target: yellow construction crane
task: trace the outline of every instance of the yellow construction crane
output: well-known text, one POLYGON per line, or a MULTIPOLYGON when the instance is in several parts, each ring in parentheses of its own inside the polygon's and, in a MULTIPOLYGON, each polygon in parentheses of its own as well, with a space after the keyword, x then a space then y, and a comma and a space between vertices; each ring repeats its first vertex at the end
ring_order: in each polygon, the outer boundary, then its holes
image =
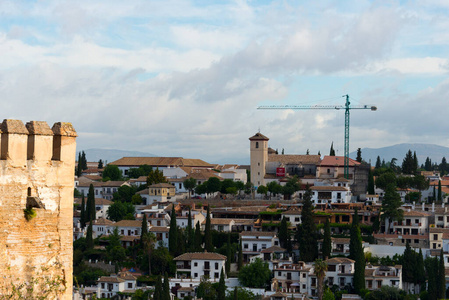
POLYGON ((369 109, 372 111, 377 111, 377 106, 363 105, 350 106, 349 95, 343 95, 346 99, 345 105, 336 105, 338 106, 326 105, 301 106, 294 105, 274 106, 260 106, 256 109, 290 109, 294 110, 313 109, 337 109, 335 110, 345 109, 345 126, 344 149, 344 176, 347 180, 349 176, 349 126, 350 122, 349 111, 352 109, 369 109))

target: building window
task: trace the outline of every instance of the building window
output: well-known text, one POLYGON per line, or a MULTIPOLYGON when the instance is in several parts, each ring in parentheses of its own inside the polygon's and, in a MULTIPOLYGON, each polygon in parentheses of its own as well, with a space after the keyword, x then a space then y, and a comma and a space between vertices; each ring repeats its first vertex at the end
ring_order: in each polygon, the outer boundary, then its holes
POLYGON ((219 278, 219 273, 215 272, 215 278, 219 278))
POLYGON ((219 265, 216 261, 215 265, 215 269, 218 270, 219 266, 219 265))
POLYGON ((198 277, 198 273, 194 273, 194 278, 197 278, 198 277))
POLYGON ((433 235, 433 240, 438 240, 438 235, 436 234, 433 235))
POLYGON ((248 244, 244 244, 244 249, 248 249, 248 244))
POLYGON ((197 267, 198 265, 198 263, 196 262, 194 262, 194 267, 197 267))
POLYGON ((256 142, 256 147, 254 148, 259 148, 259 142, 256 142))
POLYGON ((133 288, 133 284, 132 283, 128 283, 128 289, 132 289, 133 288))

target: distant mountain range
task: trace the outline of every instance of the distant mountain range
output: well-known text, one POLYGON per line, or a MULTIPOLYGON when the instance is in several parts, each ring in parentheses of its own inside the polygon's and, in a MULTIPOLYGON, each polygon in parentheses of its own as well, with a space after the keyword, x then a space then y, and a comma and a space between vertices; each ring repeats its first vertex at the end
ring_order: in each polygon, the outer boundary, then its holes
MULTIPOLYGON (((89 149, 85 150, 81 150, 85 152, 87 161, 90 162, 98 162, 101 158, 105 162, 109 163, 113 161, 117 160, 123 157, 155 157, 159 155, 149 153, 136 151, 119 150, 113 149, 89 149)), ((76 160, 78 158, 78 151, 76 160)))
MULTIPOLYGON (((401 165, 406 154, 410 149, 413 153, 415 150, 417 156, 419 165, 423 164, 428 156, 433 162, 440 163, 443 157, 449 158, 449 148, 433 144, 410 144, 404 143, 391 146, 376 149, 372 148, 361 148, 362 159, 368 162, 371 160, 371 165, 375 165, 378 155, 381 159, 385 159, 386 162, 391 161, 392 157, 397 159, 396 165, 401 165)), ((356 158, 357 152, 355 151, 350 153, 350 157, 354 159, 356 158)))

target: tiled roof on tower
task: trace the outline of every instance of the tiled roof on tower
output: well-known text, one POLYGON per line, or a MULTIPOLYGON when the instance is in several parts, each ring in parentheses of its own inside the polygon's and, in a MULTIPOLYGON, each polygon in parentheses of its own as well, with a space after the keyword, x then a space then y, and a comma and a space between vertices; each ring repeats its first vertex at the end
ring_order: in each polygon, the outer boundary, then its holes
POLYGON ((253 136, 248 139, 251 140, 264 140, 268 141, 270 139, 268 138, 259 132, 257 133, 253 136))

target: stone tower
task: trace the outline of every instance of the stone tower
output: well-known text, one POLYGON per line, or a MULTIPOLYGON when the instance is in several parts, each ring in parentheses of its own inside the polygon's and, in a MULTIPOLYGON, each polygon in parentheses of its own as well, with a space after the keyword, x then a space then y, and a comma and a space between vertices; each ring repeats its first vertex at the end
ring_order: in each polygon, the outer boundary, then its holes
POLYGON ((268 138, 259 132, 253 136, 249 138, 250 142, 250 150, 251 172, 251 181, 255 188, 261 185, 265 185, 264 177, 266 170, 266 164, 268 160, 268 138))
POLYGON ((11 294, 12 285, 35 283, 32 295, 47 298, 72 299, 73 226, 73 208, 74 174, 76 143, 76 132, 70 123, 55 123, 51 129, 46 122, 32 121, 24 125, 22 121, 6 119, 0 124, 0 268, 0 295, 11 294), (56 283, 56 287, 49 288, 44 282, 56 283))

